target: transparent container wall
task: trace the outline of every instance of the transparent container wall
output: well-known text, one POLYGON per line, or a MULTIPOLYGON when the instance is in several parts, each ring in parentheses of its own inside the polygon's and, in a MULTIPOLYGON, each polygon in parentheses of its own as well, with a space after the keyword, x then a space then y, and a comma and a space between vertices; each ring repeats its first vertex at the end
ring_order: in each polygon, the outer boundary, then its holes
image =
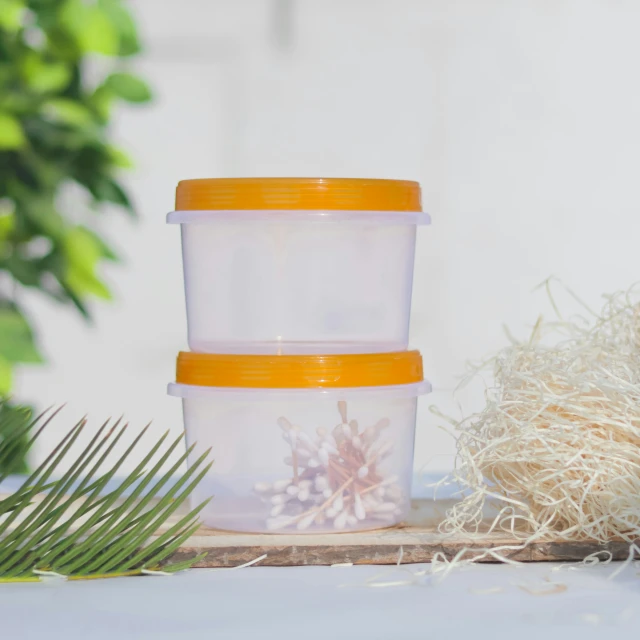
POLYGON ((341 222, 249 222, 217 221, 182 225, 182 235, 189 346, 192 351, 222 353, 291 354, 375 352, 407 349, 416 231, 416 225, 388 225, 341 222))
POLYGON ((338 402, 318 394, 317 399, 285 397, 259 400, 252 399, 201 397, 182 399, 188 444, 197 443, 190 462, 211 446, 214 465, 192 495, 193 506, 213 496, 201 515, 203 522, 209 527, 237 531, 283 533, 357 531, 391 526, 405 519, 410 506, 416 403, 416 397, 380 398, 368 394, 338 402))

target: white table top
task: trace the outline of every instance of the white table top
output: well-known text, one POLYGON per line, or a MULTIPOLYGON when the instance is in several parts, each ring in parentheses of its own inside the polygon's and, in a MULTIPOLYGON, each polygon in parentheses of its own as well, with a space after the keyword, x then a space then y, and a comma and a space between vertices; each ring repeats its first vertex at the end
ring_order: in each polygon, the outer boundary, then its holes
MULTIPOLYGON (((134 640, 181 638, 243 639, 248 638, 289 638, 335 640, 360 638, 385 640, 467 638, 494 638, 541 639, 601 638, 608 628, 623 637, 636 638, 640 617, 640 579, 632 565, 613 581, 606 580, 616 565, 553 572, 551 563, 516 567, 500 565, 475 566, 452 573, 442 584, 433 584, 428 577, 418 585, 377 588, 360 587, 369 576, 388 571, 383 580, 406 579, 410 574, 390 568, 364 566, 354 567, 246 568, 235 571, 200 569, 169 577, 140 577, 81 582, 49 581, 45 583, 0 585, 0 620, 3 638, 65 638, 134 640), (550 595, 530 595, 516 585, 525 585, 534 589, 550 587, 545 577, 567 586, 567 591, 550 595)), ((414 571, 425 566, 414 565, 407 568, 414 571)))
MULTIPOLYGON (((454 571, 440 584, 427 575, 412 585, 370 589, 362 585, 371 577, 382 574, 378 581, 402 581, 429 565, 406 565, 402 568, 372 566, 340 567, 251 567, 238 570, 196 569, 169 577, 155 576, 72 582, 52 579, 42 583, 0 584, 0 639, 65 638, 88 640, 124 640, 209 638, 213 640, 290 637, 302 640, 352 640, 361 638, 387 640, 467 638, 474 640, 505 637, 514 640, 543 639, 602 638, 603 629, 614 628, 623 637, 636 638, 640 624, 640 577, 633 565, 613 580, 606 579, 619 565, 597 566, 575 570, 552 570, 559 565, 543 563, 518 566, 480 565, 454 571), (546 595, 531 595, 517 585, 529 586, 531 590, 550 589, 549 581, 566 585, 565 592, 546 595)), ((0 487, 3 492, 14 490, 23 479, 11 478, 0 487)), ((428 493, 416 482, 420 494, 428 493)))

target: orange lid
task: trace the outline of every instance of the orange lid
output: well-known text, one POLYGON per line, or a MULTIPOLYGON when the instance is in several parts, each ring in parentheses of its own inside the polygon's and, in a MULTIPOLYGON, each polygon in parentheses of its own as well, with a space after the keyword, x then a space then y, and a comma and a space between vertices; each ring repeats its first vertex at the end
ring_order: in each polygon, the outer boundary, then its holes
POLYGON ((420 185, 416 182, 400 180, 333 178, 227 178, 223 179, 194 179, 180 181, 176 190, 176 211, 201 210, 327 210, 422 212, 420 185))
POLYGON ((212 387, 258 388, 332 388, 390 386, 423 382, 422 358, 418 350, 400 352, 338 355, 244 355, 180 352, 177 361, 176 381, 181 384, 212 387))

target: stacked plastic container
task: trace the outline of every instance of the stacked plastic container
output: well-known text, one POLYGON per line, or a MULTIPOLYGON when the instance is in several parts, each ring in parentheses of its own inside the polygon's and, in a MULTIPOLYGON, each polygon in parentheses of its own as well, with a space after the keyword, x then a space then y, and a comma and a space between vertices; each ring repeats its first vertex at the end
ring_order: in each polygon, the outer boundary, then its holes
POLYGON ((178 354, 176 382, 169 385, 169 393, 182 398, 188 444, 196 443, 193 460, 211 446, 214 465, 192 495, 195 502, 214 496, 201 515, 206 525, 227 530, 277 533, 363 530, 394 525, 406 517, 410 504, 417 397, 431 389, 423 377, 421 355, 407 348, 417 225, 430 222, 422 210, 419 184, 408 181, 358 179, 270 178, 184 180, 177 185, 176 210, 168 215, 168 222, 181 224, 189 351, 178 354))

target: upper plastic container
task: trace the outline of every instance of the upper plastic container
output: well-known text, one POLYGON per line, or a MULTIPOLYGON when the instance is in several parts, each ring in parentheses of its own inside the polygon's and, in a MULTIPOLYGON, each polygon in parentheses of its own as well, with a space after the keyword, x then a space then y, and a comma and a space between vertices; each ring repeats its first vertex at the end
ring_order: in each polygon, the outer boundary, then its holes
POLYGON ((186 180, 179 183, 176 195, 176 210, 168 215, 167 222, 181 224, 189 348, 195 352, 263 354, 368 353, 407 349, 415 246, 416 225, 429 223, 429 216, 422 211, 419 183, 408 181, 358 179, 288 178, 186 180))

